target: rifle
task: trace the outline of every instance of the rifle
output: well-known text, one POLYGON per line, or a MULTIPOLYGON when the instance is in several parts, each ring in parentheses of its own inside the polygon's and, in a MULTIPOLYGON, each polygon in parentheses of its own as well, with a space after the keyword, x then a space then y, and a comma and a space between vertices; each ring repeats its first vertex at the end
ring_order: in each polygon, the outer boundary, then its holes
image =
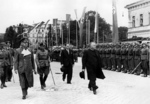
POLYGON ((131 73, 132 75, 134 73, 142 62, 143 61, 139 62, 139 63, 134 69, 131 73))

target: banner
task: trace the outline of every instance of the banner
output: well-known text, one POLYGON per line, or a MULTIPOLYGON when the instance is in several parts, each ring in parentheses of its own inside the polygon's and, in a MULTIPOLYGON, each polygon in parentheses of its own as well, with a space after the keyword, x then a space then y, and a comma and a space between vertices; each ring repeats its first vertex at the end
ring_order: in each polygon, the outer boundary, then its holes
POLYGON ((76 20, 78 24, 78 28, 80 25, 78 20, 77 11, 75 8, 74 12, 75 10, 76 20))
POLYGON ((57 32, 57 20, 59 19, 53 19, 53 25, 54 33, 56 38, 56 42, 55 40, 56 45, 58 45, 58 41, 57 32))
POLYGON ((45 25, 44 29, 43 38, 43 42, 45 39, 48 26, 48 24, 50 20, 48 20, 45 25))
POLYGON ((84 19, 85 15, 86 7, 84 7, 82 15, 80 21, 80 27, 79 25, 80 29, 80 32, 79 30, 80 36, 80 47, 82 47, 82 39, 83 27, 84 19))
POLYGON ((71 15, 70 14, 66 14, 66 23, 69 23, 71 15))
POLYGON ((94 33, 97 33, 98 21, 98 13, 96 11, 95 18, 95 24, 94 33))
POLYGON ((70 14, 66 14, 66 22, 68 30, 67 34, 68 32, 67 39, 67 43, 71 44, 70 43, 70 19, 71 15, 70 14))
POLYGON ((119 41, 118 31, 118 27, 117 14, 116 1, 114 0, 112 0, 112 13, 113 17, 112 15, 113 19, 113 30, 112 39, 113 43, 118 43, 119 41))

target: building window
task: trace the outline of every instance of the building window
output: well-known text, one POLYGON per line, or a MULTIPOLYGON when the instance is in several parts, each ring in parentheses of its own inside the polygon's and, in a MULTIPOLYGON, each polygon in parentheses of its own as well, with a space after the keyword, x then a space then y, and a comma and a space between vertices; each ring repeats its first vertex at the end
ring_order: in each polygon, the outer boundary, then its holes
POLYGON ((140 14, 140 26, 143 26, 143 14, 140 14))
POLYGON ((132 19, 132 27, 135 27, 135 16, 133 16, 132 19))

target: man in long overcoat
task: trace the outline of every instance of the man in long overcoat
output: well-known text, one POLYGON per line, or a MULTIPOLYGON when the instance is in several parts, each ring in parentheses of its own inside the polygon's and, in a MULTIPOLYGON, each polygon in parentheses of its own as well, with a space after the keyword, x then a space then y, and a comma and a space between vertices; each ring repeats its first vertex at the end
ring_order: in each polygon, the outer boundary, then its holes
POLYGON ((103 73, 101 68, 102 66, 102 64, 99 53, 96 49, 96 44, 95 42, 91 42, 90 47, 90 49, 86 50, 83 55, 82 60, 82 68, 84 71, 86 67, 87 71, 87 73, 89 81, 88 89, 89 88, 91 90, 93 90, 93 93, 96 94, 96 90, 98 87, 96 84, 96 78, 104 79, 105 77, 103 73))
POLYGON ((21 39, 21 43, 20 48, 16 49, 15 58, 14 65, 15 69, 15 73, 17 73, 18 72, 20 84, 22 91, 23 96, 22 99, 26 99, 26 97, 28 93, 27 91, 29 87, 33 87, 33 70, 35 73, 36 74, 35 68, 33 52, 28 48, 29 44, 29 41, 26 39, 21 39))

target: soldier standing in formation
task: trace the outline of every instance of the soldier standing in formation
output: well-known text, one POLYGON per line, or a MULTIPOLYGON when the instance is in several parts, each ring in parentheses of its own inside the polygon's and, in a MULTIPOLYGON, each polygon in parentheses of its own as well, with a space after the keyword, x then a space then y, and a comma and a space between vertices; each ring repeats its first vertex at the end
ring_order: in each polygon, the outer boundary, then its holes
POLYGON ((116 44, 100 44, 99 48, 99 53, 103 63, 102 64, 104 69, 120 72, 138 75, 140 75, 144 77, 148 76, 150 71, 149 70, 149 48, 147 44, 145 43, 140 44, 138 43, 133 44, 129 43, 118 44, 118 43, 116 44))

